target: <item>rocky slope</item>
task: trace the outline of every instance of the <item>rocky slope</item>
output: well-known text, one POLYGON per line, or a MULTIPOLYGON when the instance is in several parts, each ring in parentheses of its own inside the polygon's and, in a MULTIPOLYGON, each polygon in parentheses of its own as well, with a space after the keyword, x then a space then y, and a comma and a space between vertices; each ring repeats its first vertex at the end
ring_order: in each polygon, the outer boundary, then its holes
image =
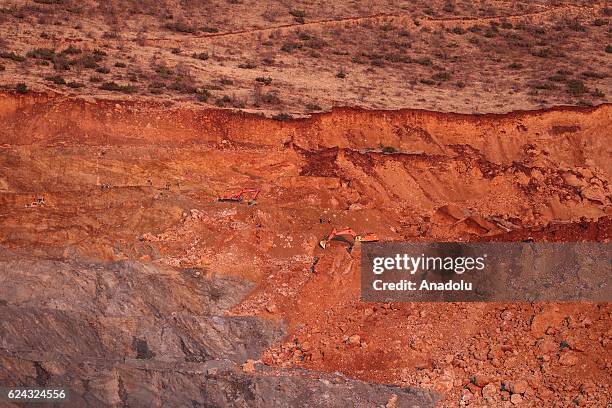
POLYGON ((384 240, 442 241, 539 239, 608 241, 610 236, 610 143, 612 112, 610 105, 490 115, 458 115, 415 110, 379 111, 340 109, 300 120, 280 121, 242 113, 192 108, 167 108, 163 104, 110 101, 89 102, 53 94, 3 95, 0 99, 0 227, 2 298, 2 378, 16 384, 67 383, 88 404, 193 404, 284 404, 295 389, 305 390, 293 404, 319 396, 352 397, 356 404, 428 405, 440 394, 443 406, 526 403, 534 406, 603 405, 609 397, 610 307, 606 304, 367 304, 359 301, 358 247, 352 254, 336 243, 324 251, 316 242, 334 226, 350 226, 359 232, 375 232, 384 240), (217 195, 245 187, 262 189, 257 205, 216 202, 217 195), (419 387, 428 391, 372 385, 322 371, 397 387, 419 387))

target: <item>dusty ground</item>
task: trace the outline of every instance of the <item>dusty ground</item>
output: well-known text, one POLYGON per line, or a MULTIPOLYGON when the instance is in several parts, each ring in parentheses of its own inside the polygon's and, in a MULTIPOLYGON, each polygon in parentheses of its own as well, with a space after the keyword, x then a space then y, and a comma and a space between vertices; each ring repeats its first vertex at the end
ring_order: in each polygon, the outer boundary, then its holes
POLYGON ((297 116, 338 106, 357 106, 380 109, 415 108, 469 113, 480 112, 506 112, 562 105, 596 105, 608 101, 612 91, 609 78, 612 47, 610 40, 612 6, 607 2, 577 1, 376 1, 328 2, 314 6, 309 2, 266 2, 246 0, 182 1, 142 1, 6 0, 0 9, 0 84, 12 90, 19 82, 34 90, 109 98, 163 99, 168 103, 236 108, 273 115, 281 113, 297 116))
POLYGON ((334 226, 377 233, 382 240, 439 241, 609 241, 612 230, 611 162, 612 94, 612 4, 585 0, 539 1, 370 1, 332 2, 228 0, 193 1, 187 0, 7 0, 0 3, 0 233, 0 385, 67 385, 76 393, 72 406, 387 406, 462 406, 609 407, 612 339, 610 303, 370 304, 359 301, 359 246, 350 255, 339 242, 323 250, 316 243, 334 226), (245 187, 262 189, 257 205, 216 202, 218 195, 245 187))
MULTIPOLYGON (((47 325, 59 336, 72 336, 68 347, 57 341, 60 357, 44 355, 34 334, 25 349, 9 340, 32 330, 9 319, 5 323, 5 360, 23 368, 3 371, 3 378, 22 383, 48 378, 59 382, 66 371, 82 381, 69 384, 105 401, 138 401, 140 385, 155 363, 163 373, 182 372, 187 368, 168 368, 168 361, 193 361, 194 349, 204 361, 229 355, 241 364, 245 359, 260 360, 270 369, 302 368, 347 374, 350 378, 437 391, 441 406, 606 406, 610 398, 610 304, 367 304, 359 301, 358 247, 350 255, 340 243, 322 251, 316 243, 333 226, 351 225, 355 230, 375 232, 384 240, 445 241, 519 240, 590 241, 609 242, 611 232, 610 158, 611 105, 498 115, 455 115, 413 110, 383 112, 342 109, 297 121, 279 121, 219 110, 169 109, 156 103, 100 101, 96 103, 57 96, 4 94, 0 102, 1 139, 0 170, 0 246, 11 254, 28 254, 38 266, 48 262, 142 262, 117 276, 126 288, 72 281, 70 293, 64 290, 73 273, 60 267, 62 279, 37 280, 11 263, 16 255, 6 255, 5 282, 16 288, 25 274, 33 292, 4 293, 5 308, 27 308, 47 325), (262 322, 249 329, 262 342, 245 352, 236 345, 250 344, 241 330, 209 340, 188 319, 208 319, 191 292, 229 277, 252 282, 249 295, 236 305, 237 294, 216 313, 226 319, 256 316, 285 325, 283 341, 262 322), (59 361, 79 361, 74 352, 85 344, 96 353, 122 354, 137 362, 100 369, 94 362, 86 372, 59 361), (70 328, 82 325, 54 316, 58 309, 90 313, 89 322, 111 313, 93 328, 108 338, 100 345, 70 328), (162 293, 151 292, 121 309, 122 299, 141 285, 140 270, 164 280, 186 275, 162 293), (263 190, 256 206, 216 202, 218 194, 245 186, 263 190), (152 314, 163 320, 175 312, 185 316, 164 329, 116 322, 152 314), (130 336, 146 343, 146 347, 129 347, 130 336), (96 294, 89 306, 81 301, 89 290, 96 294), (159 296, 180 302, 155 305, 159 296), (111 342, 116 329, 124 334, 111 342)), ((188 394, 200 386, 184 378, 178 383, 159 373, 149 391, 159 399, 164 386, 188 394)), ((382 401, 394 401, 391 393, 380 392, 382 401)), ((8 309, 8 317, 24 309, 8 309)))

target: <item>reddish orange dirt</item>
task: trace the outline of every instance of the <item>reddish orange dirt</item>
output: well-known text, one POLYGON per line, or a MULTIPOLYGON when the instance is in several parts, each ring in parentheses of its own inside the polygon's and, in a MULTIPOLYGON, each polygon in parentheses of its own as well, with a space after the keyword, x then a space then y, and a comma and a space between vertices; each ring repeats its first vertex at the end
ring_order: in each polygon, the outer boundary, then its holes
POLYGON ((0 97, 0 247, 13 251, 25 251, 44 259, 136 260, 166 267, 203 271, 198 279, 232 275, 254 282, 254 290, 228 313, 233 316, 253 315, 288 323, 288 336, 266 350, 260 361, 273 367, 303 367, 375 382, 432 389, 441 394, 440 406, 573 406, 606 407, 610 400, 612 309, 608 303, 365 303, 360 301, 359 245, 350 253, 336 241, 323 250, 316 243, 334 227, 350 226, 358 232, 374 232, 384 241, 587 241, 610 242, 612 212, 610 187, 612 132, 612 105, 484 115, 448 114, 417 110, 377 111, 344 108, 298 120, 277 121, 250 114, 195 108, 165 108, 162 104, 106 101, 90 102, 52 94, 4 95, 0 97), (256 205, 215 201, 219 195, 245 187, 262 189, 256 205), (30 205, 42 196, 45 205, 30 205))

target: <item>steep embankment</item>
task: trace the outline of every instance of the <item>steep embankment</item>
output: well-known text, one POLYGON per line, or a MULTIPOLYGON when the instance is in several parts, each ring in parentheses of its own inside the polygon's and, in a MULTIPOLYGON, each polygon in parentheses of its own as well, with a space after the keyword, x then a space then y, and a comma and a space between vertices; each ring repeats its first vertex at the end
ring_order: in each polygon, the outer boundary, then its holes
MULTIPOLYGON (((2 345, 9 355, 2 376, 18 381, 75 372, 70 363, 59 368, 54 356, 41 356, 35 339, 52 330, 63 358, 79 359, 84 348, 95 354, 154 361, 163 374, 150 374, 157 381, 151 393, 156 396, 171 377, 168 362, 229 358, 238 363, 257 358, 263 347, 265 363, 341 372, 366 380, 432 388, 444 394, 447 406, 456 406, 459 398, 502 403, 501 381, 528 380, 528 390, 516 394, 538 406, 555 398, 561 406, 579 397, 597 407, 605 400, 609 364, 609 305, 524 305, 470 304, 380 305, 359 303, 358 248, 352 255, 336 244, 324 251, 317 247, 318 240, 334 226, 350 226, 359 232, 374 231, 384 240, 413 240, 417 241, 546 238, 609 240, 612 105, 496 115, 463 115, 411 110, 367 111, 345 108, 295 121, 276 121, 252 115, 221 110, 168 109, 159 104, 98 102, 44 95, 5 95, 0 98, 0 239, 5 283, 28 282, 21 296, 1 292, 7 315, 2 345), (215 202, 217 195, 245 187, 262 189, 257 205, 215 202), (239 320, 249 314, 287 321, 287 340, 278 342, 278 329, 258 320, 239 320), (228 290, 227 278, 254 282, 254 290, 246 299, 228 290), (23 308, 42 321, 40 331, 31 331, 17 316, 23 308), (207 297, 222 302, 229 295, 234 300, 212 311, 205 308, 207 297), (13 341, 27 331, 30 346, 26 354, 13 341), (32 266, 14 264, 15 253, 33 257, 32 266), (152 292, 144 274, 167 289, 152 292), (159 318, 140 329, 139 317, 159 318), (168 305, 155 303, 154 298, 181 299, 168 305), (485 389, 484 377, 495 386, 485 389), (216 333, 211 339, 197 332, 216 333)), ((136 363, 118 368, 97 366, 75 374, 93 397, 109 402, 137 398, 144 369, 136 363)), ((191 378, 171 385, 182 392, 202 385, 191 378)), ((380 402, 396 391, 381 389, 373 398, 380 402)))

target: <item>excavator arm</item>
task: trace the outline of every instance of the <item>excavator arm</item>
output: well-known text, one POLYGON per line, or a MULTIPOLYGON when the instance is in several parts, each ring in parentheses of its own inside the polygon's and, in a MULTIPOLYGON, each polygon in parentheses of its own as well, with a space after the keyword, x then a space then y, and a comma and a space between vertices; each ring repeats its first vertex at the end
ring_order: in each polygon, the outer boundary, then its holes
POLYGON ((260 189, 256 189, 243 188, 239 192, 234 194, 230 193, 225 194, 219 197, 218 196, 218 201, 225 201, 242 202, 245 198, 249 199, 248 203, 251 205, 256 204, 256 200, 260 192, 260 189))
POLYGON ((378 235, 371 233, 369 233, 362 235, 357 234, 352 228, 348 227, 337 229, 334 227, 330 233, 320 241, 319 245, 325 249, 328 242, 338 237, 349 235, 352 237, 353 241, 352 245, 356 242, 371 242, 378 241, 378 235))

